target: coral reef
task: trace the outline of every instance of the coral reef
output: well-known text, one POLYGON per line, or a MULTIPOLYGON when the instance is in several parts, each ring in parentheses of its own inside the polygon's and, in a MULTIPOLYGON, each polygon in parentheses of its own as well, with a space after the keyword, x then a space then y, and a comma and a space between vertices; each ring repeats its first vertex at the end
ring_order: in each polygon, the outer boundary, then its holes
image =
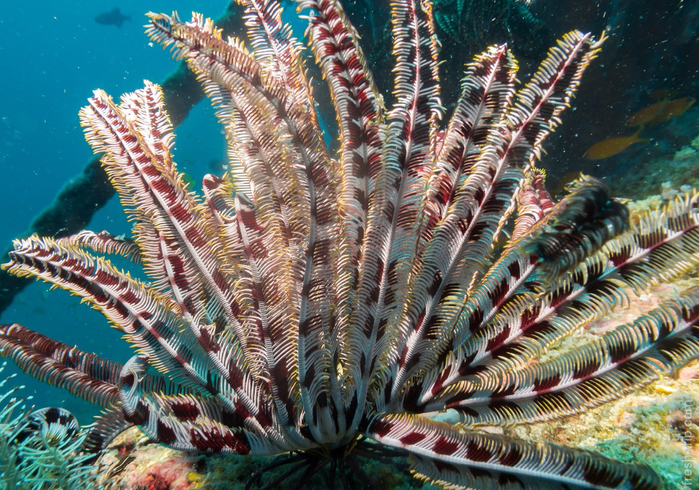
MULTIPOLYGON (((102 477, 99 482, 106 490, 157 489, 180 490, 202 488, 213 490, 244 490, 252 474, 265 468, 275 461, 275 457, 194 454, 175 450, 151 441, 138 430, 134 428, 126 431, 116 438, 102 454, 96 464, 102 477)), ((387 465, 378 460, 372 461, 364 460, 363 467, 376 487, 388 490, 401 489, 405 490, 438 487, 420 482, 411 477, 407 462, 402 462, 399 466, 387 465)), ((304 489, 313 490, 327 490, 327 483, 322 480, 313 479, 304 485, 304 489)), ((283 467, 267 472, 271 479, 286 475, 288 469, 283 467)))
POLYGON ((664 377, 650 384, 642 390, 576 416, 555 422, 516 427, 507 432, 520 437, 542 442, 547 441, 594 450, 619 461, 644 463, 650 466, 661 477, 663 490, 674 490, 697 487, 699 479, 699 385, 695 379, 685 379, 683 373, 696 374, 697 362, 679 372, 678 378, 664 377))
POLYGON ((699 133, 688 145, 684 146, 672 155, 654 158, 646 162, 639 162, 634 169, 616 178, 609 180, 611 190, 617 196, 641 201, 631 205, 633 209, 646 209, 657 207, 660 202, 667 202, 678 194, 684 192, 689 188, 699 186, 699 133))
MULTIPOLYGON (((506 429, 503 433, 536 441, 549 441, 593 450, 620 461, 648 464, 661 477, 663 490, 676 490, 696 487, 699 483, 699 381, 699 361, 695 360, 686 366, 656 380, 639 391, 566 419, 506 429)), ((589 323, 540 358, 544 360, 555 358, 577 349, 641 315, 651 311, 668 299, 681 296, 699 284, 699 270, 691 268, 670 283, 660 283, 645 289, 623 288, 624 299, 619 307, 604 317, 589 323)), ((631 213, 630 219, 633 223, 646 211, 658 211, 667 201, 676 197, 676 191, 666 195, 653 195, 648 198, 625 203, 631 213)))
POLYGON ((193 488, 204 488, 203 484, 205 477, 196 471, 203 466, 197 462, 202 458, 190 453, 173 450, 148 440, 146 436, 138 430, 131 429, 120 434, 100 456, 95 466, 99 468, 99 485, 107 490, 115 489, 172 490, 183 490, 193 488))
MULTIPOLYGON (((18 385, 8 390, 6 386, 13 376, 0 381, 0 489, 5 490, 15 489, 19 490, 90 489, 97 488, 94 477, 94 469, 90 464, 94 457, 90 454, 84 454, 82 449, 88 432, 81 431, 77 421, 68 411, 55 408, 49 408, 27 413, 25 404, 29 399, 16 398, 17 390, 24 388, 18 385)), ((0 376, 5 366, 4 363, 0 368, 0 376)))

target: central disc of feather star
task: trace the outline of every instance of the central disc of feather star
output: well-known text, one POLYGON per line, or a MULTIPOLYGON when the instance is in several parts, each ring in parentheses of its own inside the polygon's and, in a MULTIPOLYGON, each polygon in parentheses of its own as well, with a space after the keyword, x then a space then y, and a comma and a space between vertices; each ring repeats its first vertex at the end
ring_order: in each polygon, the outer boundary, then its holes
POLYGON ((62 239, 33 237, 17 241, 6 268, 14 274, 36 276, 83 297, 104 314, 138 352, 125 366, 90 355, 15 324, 0 328, 0 348, 28 372, 106 407, 89 440, 98 449, 127 427, 136 425, 152 439, 177 449, 255 454, 306 453, 307 476, 321 468, 325 453, 332 468, 380 445, 407 453, 416 475, 439 484, 491 488, 659 488, 659 478, 646 467, 625 465, 582 450, 533 443, 479 431, 477 426, 531 423, 574 414, 625 394, 698 356, 699 291, 692 290, 587 345, 552 360, 539 361, 538 356, 580 326, 609 312, 627 287, 642 288, 657 280, 669 281, 699 263, 698 194, 693 191, 629 226, 625 207, 610 198, 602 183, 583 176, 557 204, 545 191, 542 172, 533 166, 544 140, 566 107, 601 43, 577 31, 563 36, 525 87, 515 90, 516 62, 506 46, 492 46, 467 66, 461 94, 449 123, 441 130, 437 51, 430 4, 416 1, 392 1, 395 105, 386 110, 347 17, 336 0, 302 1, 298 8, 309 9, 309 44, 329 85, 339 124, 341 148, 334 157, 325 146, 301 52, 275 1, 247 0, 247 27, 254 53, 236 39, 223 40, 213 23, 197 14, 185 24, 175 15, 151 14, 147 34, 190 65, 213 103, 228 138, 231 173, 223 177, 205 176, 202 196, 190 191, 172 162, 173 132, 159 86, 151 83, 116 102, 99 90, 79 114, 89 142, 98 153, 134 225, 133 240, 88 231, 62 239), (142 265, 148 284, 114 268, 104 256, 120 254, 142 265), (450 425, 433 417, 447 410, 456 422, 450 425))

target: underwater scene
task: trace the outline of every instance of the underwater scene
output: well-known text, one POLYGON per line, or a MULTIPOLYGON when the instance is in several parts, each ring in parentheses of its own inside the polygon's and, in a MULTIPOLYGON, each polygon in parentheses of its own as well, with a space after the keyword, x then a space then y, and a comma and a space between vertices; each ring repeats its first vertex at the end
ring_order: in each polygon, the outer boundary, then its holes
POLYGON ((0 82, 0 159, 2 267, 0 271, 0 489, 620 489, 699 489, 699 104, 699 1, 680 0, 233 0, 49 1, 4 5, 0 49, 8 69, 0 82))

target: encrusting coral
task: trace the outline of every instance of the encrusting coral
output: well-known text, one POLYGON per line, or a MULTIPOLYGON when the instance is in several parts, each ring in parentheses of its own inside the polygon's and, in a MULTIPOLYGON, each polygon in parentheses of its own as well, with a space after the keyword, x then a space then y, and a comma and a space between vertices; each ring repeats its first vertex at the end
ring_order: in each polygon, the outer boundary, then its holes
POLYGON ((635 165, 634 170, 626 173, 613 181, 612 191, 622 197, 638 200, 632 203, 632 210, 637 209, 641 210, 646 209, 657 208, 661 202, 668 202, 676 196, 687 192, 693 187, 699 186, 699 134, 690 143, 671 155, 663 156, 635 165))

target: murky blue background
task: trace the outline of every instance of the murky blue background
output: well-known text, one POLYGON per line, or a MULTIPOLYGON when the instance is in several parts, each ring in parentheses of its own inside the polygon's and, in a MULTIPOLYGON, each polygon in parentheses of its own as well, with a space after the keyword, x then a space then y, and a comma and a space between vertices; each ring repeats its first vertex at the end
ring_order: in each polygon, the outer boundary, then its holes
MULTIPOLYGON (((4 68, 0 83, 0 190, 2 194, 0 214, 0 242, 3 248, 16 236, 21 235, 33 218, 52 201, 64 183, 80 173, 93 154, 79 125, 78 112, 94 89, 101 88, 118 100, 120 94, 141 88, 144 78, 159 83, 178 66, 160 46, 152 44, 144 34, 145 12, 152 11, 169 13, 176 9, 185 20, 193 9, 216 19, 224 10, 226 1, 140 0, 118 2, 121 12, 132 17, 121 28, 96 24, 94 17, 117 6, 114 2, 90 1, 42 1, 31 2, 5 2, 0 19, 0 55, 4 68)), ((47 284, 36 282, 21 293, 0 317, 2 323, 16 322, 86 351, 124 363, 131 353, 117 331, 109 327, 103 316, 63 290, 50 291, 47 284)), ((197 183, 207 171, 209 161, 225 158, 225 139, 207 101, 197 106, 176 133, 175 158, 180 169, 192 175, 197 183)), ((88 423, 97 409, 60 390, 20 373, 15 382, 28 385, 22 394, 36 397, 32 402, 38 407, 50 405, 62 406, 74 412, 82 423, 88 423)), ((88 227, 94 231, 108 230, 114 234, 128 233, 129 227, 118 200, 114 198, 98 213, 88 227)), ((19 371, 10 360, 4 374, 19 371)))

